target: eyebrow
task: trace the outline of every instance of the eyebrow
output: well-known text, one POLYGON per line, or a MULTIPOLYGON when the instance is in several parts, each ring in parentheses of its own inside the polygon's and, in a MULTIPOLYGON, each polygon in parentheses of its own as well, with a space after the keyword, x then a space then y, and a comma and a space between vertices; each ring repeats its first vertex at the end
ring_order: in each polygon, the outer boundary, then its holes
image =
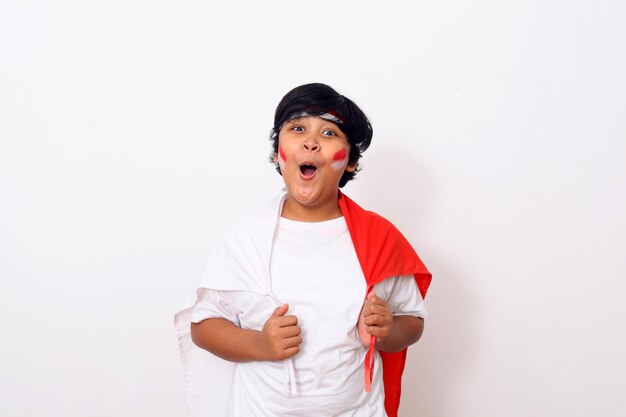
POLYGON ((289 124, 296 123, 301 120, 308 117, 317 117, 323 121, 322 128, 327 129, 330 127, 333 130, 346 136, 339 125, 333 121, 322 118, 317 115, 303 115, 301 116, 294 117, 286 121, 281 125, 281 130, 285 126, 289 124))

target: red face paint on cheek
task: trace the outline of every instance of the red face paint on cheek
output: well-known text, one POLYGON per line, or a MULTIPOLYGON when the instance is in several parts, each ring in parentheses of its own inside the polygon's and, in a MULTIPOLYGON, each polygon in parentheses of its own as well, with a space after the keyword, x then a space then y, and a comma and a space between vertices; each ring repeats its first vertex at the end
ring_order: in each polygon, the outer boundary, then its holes
POLYGON ((346 163, 346 158, 347 152, 345 148, 335 153, 332 159, 333 162, 330 165, 333 170, 338 171, 345 169, 346 163))
POLYGON ((281 148, 279 144, 279 148, 278 150, 279 156, 277 161, 280 169, 281 171, 285 169, 285 162, 287 158, 286 155, 283 150, 282 147, 281 148))
POLYGON ((334 160, 332 161, 340 161, 345 159, 346 155, 346 150, 345 148, 335 153, 335 154, 332 159, 334 160))

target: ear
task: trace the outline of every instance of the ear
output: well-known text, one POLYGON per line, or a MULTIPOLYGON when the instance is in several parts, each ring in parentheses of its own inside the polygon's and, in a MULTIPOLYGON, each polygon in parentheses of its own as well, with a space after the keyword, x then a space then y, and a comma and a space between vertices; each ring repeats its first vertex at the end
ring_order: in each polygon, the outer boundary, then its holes
POLYGON ((274 163, 276 164, 280 163, 278 161, 278 154, 274 154, 273 159, 274 163))

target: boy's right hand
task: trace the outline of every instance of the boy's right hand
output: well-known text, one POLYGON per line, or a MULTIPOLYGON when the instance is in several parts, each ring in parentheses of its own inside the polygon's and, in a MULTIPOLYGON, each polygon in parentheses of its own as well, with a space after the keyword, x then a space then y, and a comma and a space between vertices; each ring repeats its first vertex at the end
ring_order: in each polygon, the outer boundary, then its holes
POLYGON ((263 359, 272 361, 283 360, 295 355, 300 351, 299 345, 303 342, 300 336, 301 330, 297 323, 297 317, 292 315, 285 315, 289 307, 287 303, 281 306, 277 307, 265 323, 261 332, 259 348, 263 359))

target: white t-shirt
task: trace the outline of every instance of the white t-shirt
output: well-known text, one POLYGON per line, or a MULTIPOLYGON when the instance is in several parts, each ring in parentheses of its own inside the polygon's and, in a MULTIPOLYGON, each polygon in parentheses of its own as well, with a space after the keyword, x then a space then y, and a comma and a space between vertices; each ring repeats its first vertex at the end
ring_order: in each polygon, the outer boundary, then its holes
MULTIPOLYGON (((380 356, 376 353, 375 373, 370 394, 364 391, 364 360, 367 349, 362 345, 357 332, 356 325, 366 294, 366 284, 344 218, 340 218, 314 223, 299 222, 280 218, 272 252, 270 269, 272 293, 264 296, 250 291, 228 291, 202 290, 192 315, 192 321, 196 323, 208 318, 222 317, 245 329, 261 330, 265 322, 277 306, 287 302, 290 307, 287 314, 295 315, 302 330, 301 351, 289 360, 293 363, 293 376, 284 362, 249 362, 236 364, 231 401, 231 415, 235 417, 311 416, 356 417, 385 417, 383 388, 380 356), (290 391, 290 384, 295 384, 295 393, 290 391)), ((427 316, 423 301, 412 276, 389 278, 375 286, 374 290, 378 296, 387 300, 394 315, 427 316)))

